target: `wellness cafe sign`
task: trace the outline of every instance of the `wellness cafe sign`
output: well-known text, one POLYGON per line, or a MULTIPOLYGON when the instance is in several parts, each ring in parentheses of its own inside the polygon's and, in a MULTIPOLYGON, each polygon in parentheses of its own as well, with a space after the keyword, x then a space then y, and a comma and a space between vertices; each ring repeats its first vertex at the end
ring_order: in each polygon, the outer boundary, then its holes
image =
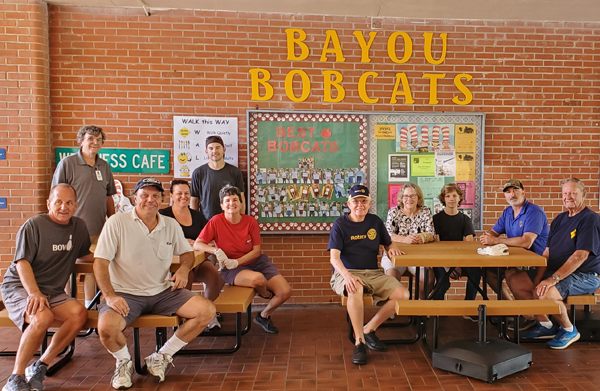
MULTIPOLYGON (((404 64, 409 62, 413 55, 413 44, 411 36, 405 32, 398 31, 391 34, 387 39, 387 54, 390 61, 396 64, 404 64), (404 50, 398 50, 399 46, 404 50)), ((285 92, 290 101, 297 102, 303 102, 308 98, 311 92, 311 79, 303 69, 292 69, 285 77, 285 92), (294 92, 293 83, 299 77, 301 91, 299 95, 294 92)), ((343 83, 343 74, 335 70, 322 70, 322 79, 312 81, 319 84, 323 83, 323 101, 331 103, 343 102, 348 85, 343 83), (336 97, 331 93, 336 90, 336 97)), ((274 89, 271 83, 271 74, 268 69, 260 68, 249 69, 251 77, 252 101, 268 101, 274 97, 274 89)), ((307 36, 306 32, 301 29, 286 29, 287 53, 287 60, 299 62, 306 61, 309 56, 309 46, 305 43, 307 36)), ((444 63, 447 51, 447 33, 442 33, 435 37, 436 45, 441 44, 442 49, 441 54, 437 59, 433 57, 432 48, 435 34, 427 32, 423 33, 424 41, 423 53, 427 62, 432 65, 439 65, 444 63)), ((393 104, 397 103, 399 97, 403 98, 405 104, 414 104, 409 81, 405 73, 400 72, 395 74, 395 82, 389 93, 389 103, 393 104)), ((342 46, 335 30, 327 30, 321 53, 320 62, 328 62, 328 55, 335 55, 335 63, 347 61, 342 52, 342 46)), ((452 98, 452 102, 457 105, 468 105, 473 99, 472 93, 463 81, 469 82, 472 78, 471 74, 460 73, 453 76, 453 83, 458 93, 452 98)), ((358 86, 353 85, 352 88, 358 88, 358 93, 363 102, 367 104, 373 104, 378 103, 380 99, 371 97, 368 92, 368 85, 374 82, 379 75, 376 71, 366 71, 359 77, 358 86)), ((371 63, 370 55, 371 47, 377 36, 377 32, 371 31, 366 38, 361 31, 354 31, 353 34, 361 50, 361 63, 371 63)), ((443 73, 424 73, 421 78, 429 80, 429 105, 438 105, 437 90, 438 82, 448 76, 443 73)))

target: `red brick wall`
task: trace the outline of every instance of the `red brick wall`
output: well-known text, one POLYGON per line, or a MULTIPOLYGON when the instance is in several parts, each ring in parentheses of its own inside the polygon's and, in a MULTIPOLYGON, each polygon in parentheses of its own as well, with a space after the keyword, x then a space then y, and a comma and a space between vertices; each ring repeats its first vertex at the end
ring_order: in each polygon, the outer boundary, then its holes
MULTIPOLYGON (((140 10, 63 7, 50 6, 50 85, 53 146, 74 146, 76 130, 83 124, 99 124, 109 133, 106 147, 172 149, 172 115, 237 116, 240 128, 240 168, 247 170, 246 110, 256 108, 272 110, 486 112, 485 146, 484 225, 488 230, 507 204, 498 188, 509 177, 523 179, 529 199, 543 206, 551 219, 562 210, 559 181, 573 174, 588 183, 588 204, 598 210, 600 66, 600 23, 385 19, 372 47, 370 64, 360 64, 360 48, 352 33, 356 30, 370 33, 369 18, 333 16, 192 11, 153 11, 149 18, 140 10), (284 76, 292 69, 304 69, 312 79, 312 94, 304 103, 293 103, 284 95, 284 76), (414 56, 405 64, 392 64, 387 55, 387 39, 394 31, 406 31, 413 39, 414 56), (448 52, 443 65, 428 65, 423 54, 423 32, 448 33, 448 52), (251 101, 249 68, 264 68, 270 71, 276 96, 267 102, 251 101), (306 41, 311 51, 307 61, 287 61, 285 28, 301 28, 309 35, 306 41), (324 103, 321 71, 333 69, 343 73, 346 98, 342 103, 324 103), (401 97, 396 105, 388 104, 396 72, 406 72, 416 103, 407 106, 401 97), (327 62, 319 62, 326 32, 329 28, 338 32, 346 62, 336 64, 331 54, 327 62), (454 95, 463 98, 451 81, 459 73, 470 73, 474 79, 465 83, 475 96, 471 105, 459 106, 451 102, 454 95), (378 71, 379 77, 368 85, 370 95, 381 99, 376 105, 363 104, 355 87, 361 74, 367 71, 378 71), (425 73, 447 73, 447 78, 439 82, 439 105, 429 105, 429 81, 421 77, 425 73)), ((313 235, 274 236, 265 234, 263 247, 294 286, 296 303, 335 301, 328 284, 330 269, 326 248, 327 236, 313 235)), ((129 192, 139 176, 119 176, 129 192)), ((12 246, 7 235, 1 239, 3 251, 12 246)), ((18 227, 15 220, 6 230, 13 233, 18 227)), ((48 159, 44 168, 49 170, 53 163, 48 159)))
POLYGON ((44 2, 32 0, 5 0, 0 3, 0 148, 6 148, 6 160, 0 160, 0 197, 7 197, 8 209, 0 209, 0 272, 4 276, 4 270, 13 259, 16 233, 26 219, 44 210, 52 173, 51 156, 49 89, 48 11, 44 2))

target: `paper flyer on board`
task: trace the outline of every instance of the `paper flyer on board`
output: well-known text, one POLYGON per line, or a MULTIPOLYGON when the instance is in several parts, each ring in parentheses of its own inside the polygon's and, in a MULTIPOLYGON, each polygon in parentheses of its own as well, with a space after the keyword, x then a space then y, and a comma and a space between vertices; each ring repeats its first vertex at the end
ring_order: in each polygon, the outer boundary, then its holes
POLYGON ((460 209, 469 209, 474 208, 475 204, 475 181, 457 181, 456 184, 462 191, 464 196, 464 199, 461 204, 460 209))
POLYGON ((456 159, 454 150, 435 150, 435 176, 442 177, 454 177, 456 174, 456 159))
POLYGON ((390 154, 388 162, 388 182, 405 182, 409 181, 410 171, 409 154, 390 154))
POLYGON ((476 176, 475 167, 475 154, 468 154, 458 153, 456 156, 456 172, 455 181, 474 181, 476 176))
POLYGON ((234 117, 201 117, 173 116, 173 135, 174 151, 173 155, 174 165, 174 176, 177 178, 190 178, 194 170, 198 167, 208 162, 208 158, 205 152, 206 148, 205 141, 208 136, 216 135, 222 137, 226 150, 224 158, 225 162, 238 167, 238 119, 234 117))
POLYGON ((418 184, 422 191, 424 199, 431 198, 435 198, 439 195, 440 191, 443 186, 445 182, 444 177, 418 177, 418 184))
POLYGON ((469 124, 459 124, 455 126, 455 130, 454 134, 455 138, 455 150, 458 152, 468 152, 475 153, 476 149, 476 130, 475 125, 469 124))
POLYGON ((431 155, 411 155, 411 162, 410 166, 411 172, 411 176, 435 176, 435 156, 431 155))

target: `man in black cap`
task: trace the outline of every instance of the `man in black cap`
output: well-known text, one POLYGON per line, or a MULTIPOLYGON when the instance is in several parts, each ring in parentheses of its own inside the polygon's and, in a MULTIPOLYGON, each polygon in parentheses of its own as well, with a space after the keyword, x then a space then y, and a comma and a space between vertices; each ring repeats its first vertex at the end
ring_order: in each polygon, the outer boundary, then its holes
POLYGON ((117 361, 115 372, 110 382, 114 389, 126 389, 132 386, 133 368, 125 337, 121 331, 142 314, 177 315, 187 319, 160 350, 145 359, 148 371, 164 382, 166 367, 173 361, 172 356, 200 333, 215 316, 215 307, 212 302, 185 289, 190 271, 194 262, 194 252, 177 221, 159 214, 158 209, 163 197, 163 188, 161 182, 153 178, 144 178, 135 185, 135 207, 131 212, 116 214, 108 219, 99 238, 95 252, 94 273, 104 298, 99 306, 98 332, 102 343, 117 361), (174 254, 179 256, 181 265, 171 278, 169 272, 174 254))
POLYGON ((367 361, 367 353, 365 345, 374 351, 387 351, 386 345, 379 340, 375 333, 376 329, 395 312, 395 300, 409 299, 409 293, 396 278, 386 275, 378 265, 379 246, 382 244, 390 257, 403 254, 392 241, 382 220, 377 215, 368 213, 371 203, 371 199, 368 188, 362 185, 356 185, 351 188, 347 204, 351 212, 337 219, 331 230, 328 248, 330 252, 330 260, 334 270, 330 283, 333 290, 339 295, 348 297, 347 309, 355 334, 355 346, 352 358, 354 364, 365 365, 367 361), (372 294, 374 301, 388 300, 368 323, 364 324, 364 315, 363 294, 372 294))
MULTIPOLYGON (((510 179, 503 186, 504 197, 509 205, 504 211, 492 230, 481 235, 480 240, 482 244, 490 246, 502 243, 508 246, 521 247, 536 253, 542 255, 546 247, 546 243, 549 233, 549 228, 546 215, 541 207, 530 202, 525 197, 525 191, 522 182, 516 179, 510 179), (505 237, 500 236, 505 233, 505 237)), ((497 290, 497 277, 495 273, 488 271, 488 282, 492 289, 497 290)), ((527 322, 522 322, 520 328, 524 329, 532 326, 536 323, 531 320, 527 322)), ((508 291, 505 287, 502 295, 506 299, 511 298, 508 291)), ((504 275, 499 277, 503 279, 504 275)))
POLYGON ((241 192, 242 214, 245 211, 244 180, 240 169, 232 165, 225 162, 224 157, 226 150, 223 140, 220 136, 209 136, 206 140, 206 153, 209 159, 207 163, 195 169, 192 174, 191 193, 191 208, 202 211, 207 221, 211 219, 213 216, 222 212, 220 205, 219 192, 225 185, 236 186, 241 192))

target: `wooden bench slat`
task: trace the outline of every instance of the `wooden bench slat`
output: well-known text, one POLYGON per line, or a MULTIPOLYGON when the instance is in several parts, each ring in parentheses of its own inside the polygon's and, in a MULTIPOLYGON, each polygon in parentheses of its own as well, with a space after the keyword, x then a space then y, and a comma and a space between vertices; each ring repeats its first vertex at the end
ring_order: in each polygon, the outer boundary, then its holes
MULTIPOLYGON (((372 306, 374 302, 373 301, 373 297, 370 295, 364 295, 363 298, 363 305, 368 306, 372 306)), ((341 298, 341 302, 342 306, 347 306, 348 298, 344 296, 341 298)))
MULTIPOLYGON (((229 313, 245 312, 255 296, 255 290, 251 288, 232 286, 226 286, 215 302, 218 312, 229 313)), ((130 327, 143 328, 172 327, 176 327, 181 323, 181 319, 177 316, 146 315, 142 315, 131 324, 130 327)), ((97 328, 98 322, 98 311, 94 310, 88 310, 88 318, 82 329, 97 328)), ((7 310, 3 309, 0 312, 0 327, 15 327, 14 323, 10 320, 7 310)), ((63 323, 60 321, 54 321, 50 327, 60 327, 63 323)))
POLYGON ((567 306, 568 305, 596 305, 597 301, 597 299, 595 295, 591 294, 588 295, 569 296, 566 301, 567 306))
POLYGON ((214 302, 217 312, 226 313, 231 313, 244 312, 252 302, 255 295, 255 290, 252 288, 227 285, 214 302))
POLYGON ((476 301, 470 301, 446 300, 442 301, 424 300, 398 300, 396 303, 396 314, 406 316, 478 316, 478 306, 482 304, 486 306, 486 312, 487 316, 537 315, 548 314, 560 314, 560 308, 558 304, 549 300, 519 300, 487 301, 478 300, 476 301))
MULTIPOLYGON (((0 311, 0 327, 17 327, 10 319, 8 315, 8 311, 4 309, 4 310, 0 311)), ((96 312, 96 317, 91 319, 88 313, 88 319, 82 327, 82 331, 91 328, 97 328, 97 311, 93 311, 96 312)), ((61 326, 63 322, 61 321, 55 320, 50 327, 57 328, 61 326)))

